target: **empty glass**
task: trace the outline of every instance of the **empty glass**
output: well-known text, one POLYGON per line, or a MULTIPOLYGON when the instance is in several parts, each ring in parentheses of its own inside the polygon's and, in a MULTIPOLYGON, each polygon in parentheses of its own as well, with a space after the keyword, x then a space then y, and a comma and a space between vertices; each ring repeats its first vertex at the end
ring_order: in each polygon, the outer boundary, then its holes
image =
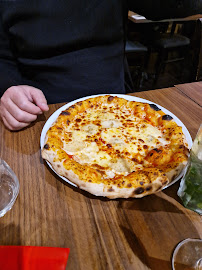
POLYGON ((202 270, 202 240, 200 239, 192 239, 188 238, 179 243, 176 247, 173 254, 172 259, 172 269, 175 270, 186 270, 184 269, 191 270, 202 270))
POLYGON ((6 162, 0 159, 0 217, 4 216, 12 207, 18 195, 19 191, 19 182, 15 174, 6 162))

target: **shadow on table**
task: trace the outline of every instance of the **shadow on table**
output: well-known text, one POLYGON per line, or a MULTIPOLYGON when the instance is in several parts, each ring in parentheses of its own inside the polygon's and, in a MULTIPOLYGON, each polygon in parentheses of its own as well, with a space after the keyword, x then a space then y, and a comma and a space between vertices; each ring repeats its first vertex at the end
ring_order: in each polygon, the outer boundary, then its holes
POLYGON ((190 211, 188 216, 183 210, 183 206, 178 203, 172 196, 175 189, 177 190, 178 186, 177 185, 169 191, 167 190, 155 195, 151 195, 140 199, 119 200, 117 207, 118 209, 117 214, 119 217, 120 223, 119 225, 124 235, 134 254, 150 269, 171 269, 171 259, 174 248, 181 240, 188 238, 201 238, 194 224, 190 219, 190 215, 198 215, 195 213, 190 211), (160 259, 151 257, 151 254, 156 254, 160 259))
MULTIPOLYGON (((142 263, 143 264, 150 269, 162 269, 166 270, 167 269, 171 269, 171 266, 170 261, 168 261, 152 257, 150 257, 148 253, 140 239, 130 230, 123 226, 121 226, 121 228, 128 243, 131 249, 136 256, 142 263)), ((150 246, 151 251, 152 251, 152 247, 150 246)))
POLYGON ((0 224, 0 236, 1 234, 0 241, 0 245, 22 245, 22 243, 20 239, 20 226, 17 226, 13 223, 11 223, 7 225, 3 224, 0 224))
POLYGON ((177 191, 179 187, 179 183, 175 183, 174 185, 160 192, 146 196, 142 198, 135 198, 123 199, 119 200, 118 207, 119 208, 129 208, 135 210, 139 210, 143 212, 157 212, 161 211, 175 213, 182 213, 182 211, 178 208, 179 204, 181 205, 182 203, 180 199, 177 194, 177 191))

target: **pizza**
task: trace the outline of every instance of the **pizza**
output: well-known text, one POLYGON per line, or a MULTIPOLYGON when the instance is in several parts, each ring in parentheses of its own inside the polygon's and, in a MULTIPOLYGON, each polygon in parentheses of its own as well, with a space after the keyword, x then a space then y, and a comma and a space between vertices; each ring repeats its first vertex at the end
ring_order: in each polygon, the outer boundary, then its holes
POLYGON ((112 199, 119 198, 127 198, 131 197, 138 198, 160 191, 177 177, 186 165, 188 159, 189 151, 187 142, 181 126, 177 125, 172 116, 165 114, 156 104, 131 101, 116 96, 106 95, 101 96, 97 96, 80 101, 62 111, 56 120, 49 129, 46 134, 45 142, 42 151, 42 155, 43 159, 47 160, 57 174, 66 178, 80 188, 96 196, 104 196, 112 199))

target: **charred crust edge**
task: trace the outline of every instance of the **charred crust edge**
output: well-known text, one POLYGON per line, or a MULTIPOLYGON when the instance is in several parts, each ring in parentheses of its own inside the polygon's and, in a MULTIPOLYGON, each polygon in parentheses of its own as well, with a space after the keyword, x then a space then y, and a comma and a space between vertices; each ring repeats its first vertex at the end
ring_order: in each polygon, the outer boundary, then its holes
POLYGON ((138 194, 136 195, 141 194, 144 192, 144 188, 143 187, 139 187, 134 190, 134 194, 138 194))
POLYGON ((61 114, 62 115, 70 115, 70 112, 66 111, 62 111, 61 114))
POLYGON ((173 117, 169 115, 163 115, 162 117, 162 121, 163 120, 169 121, 173 119, 173 117))
POLYGON ((109 102, 113 101, 114 97, 115 96, 109 96, 108 99, 109 102))
POLYGON ((45 144, 44 147, 44 149, 48 150, 50 148, 49 144, 45 144))
POLYGON ((153 104, 149 104, 152 109, 156 111, 160 111, 161 110, 157 105, 153 104))

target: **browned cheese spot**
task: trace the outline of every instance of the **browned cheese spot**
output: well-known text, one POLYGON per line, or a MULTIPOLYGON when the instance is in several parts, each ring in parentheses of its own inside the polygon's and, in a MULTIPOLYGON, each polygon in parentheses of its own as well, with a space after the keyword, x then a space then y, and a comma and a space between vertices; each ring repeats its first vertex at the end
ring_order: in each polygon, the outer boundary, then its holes
POLYGON ((96 169, 97 172, 101 174, 104 174, 104 172, 98 169, 96 169))
POLYGON ((138 163, 139 163, 138 159, 134 158, 132 158, 132 161, 138 163))
POLYGON ((161 153, 163 151, 161 150, 156 148, 152 150, 156 151, 157 153, 161 153))
POLYGON ((62 115, 70 115, 70 112, 66 111, 62 111, 61 114, 62 115))
POLYGON ((112 148, 112 145, 110 144, 105 145, 109 148, 112 148))

